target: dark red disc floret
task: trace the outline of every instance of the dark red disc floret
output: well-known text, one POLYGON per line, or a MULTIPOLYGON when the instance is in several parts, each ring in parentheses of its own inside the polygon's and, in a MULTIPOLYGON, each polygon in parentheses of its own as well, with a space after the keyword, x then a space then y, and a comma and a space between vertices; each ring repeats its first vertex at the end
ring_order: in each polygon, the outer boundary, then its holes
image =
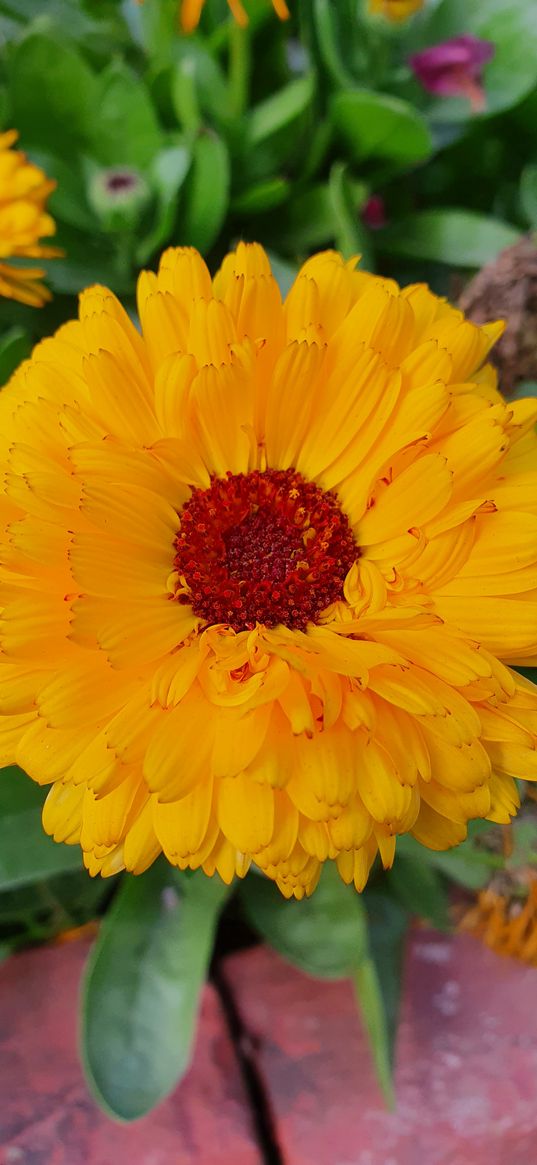
POLYGON ((207 624, 227 624, 237 631, 253 628, 258 622, 272 628, 280 623, 289 628, 304 630, 309 622, 314 622, 328 605, 342 598, 345 576, 359 553, 347 518, 342 511, 336 496, 305 480, 296 470, 268 470, 215 478, 207 490, 196 489, 180 513, 180 529, 176 539, 175 569, 182 580, 181 602, 188 603, 207 624))

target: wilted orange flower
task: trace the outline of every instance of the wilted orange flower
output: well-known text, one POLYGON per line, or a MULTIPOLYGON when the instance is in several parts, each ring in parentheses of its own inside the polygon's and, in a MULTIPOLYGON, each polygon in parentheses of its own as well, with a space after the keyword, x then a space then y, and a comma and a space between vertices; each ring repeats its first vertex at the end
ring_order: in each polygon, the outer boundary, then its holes
POLYGON ((507 822, 519 803, 514 776, 537 780, 537 690, 504 664, 536 659, 537 538, 536 401, 503 401, 486 356, 503 325, 475 326, 422 285, 407 287, 360 272, 330 251, 307 261, 283 304, 263 249, 240 244, 213 281, 201 257, 188 247, 164 252, 158 274, 142 273, 138 288, 141 335, 110 291, 96 286, 81 296, 80 317, 40 344, 0 395, 3 460, 1 763, 18 762, 37 782, 54 783, 44 810, 45 827, 57 840, 81 844, 90 872, 142 871, 163 850, 170 862, 230 878, 244 874, 252 860, 290 896, 312 891, 324 860, 336 859, 342 877, 362 888, 378 849, 386 866, 393 860, 396 835, 408 831, 431 848, 443 849, 464 839, 469 817, 507 822))
POLYGON ((390 22, 397 23, 403 22, 422 8, 424 4, 424 0, 369 0, 369 8, 372 14, 380 14, 387 18, 390 22))
POLYGON ((46 274, 41 268, 33 268, 8 264, 3 260, 15 258, 47 258, 57 256, 62 253, 57 249, 39 244, 39 238, 55 234, 55 223, 45 209, 46 200, 57 184, 48 179, 40 168, 28 161, 25 154, 11 148, 18 137, 17 131, 11 130, 0 135, 0 295, 36 307, 42 306, 51 296, 49 290, 38 281, 46 274))
POLYGON ((464 916, 461 923, 461 928, 472 933, 498 954, 513 957, 533 966, 537 966, 537 879, 534 873, 523 882, 511 888, 515 892, 511 893, 509 889, 491 886, 478 894, 476 903, 464 916))

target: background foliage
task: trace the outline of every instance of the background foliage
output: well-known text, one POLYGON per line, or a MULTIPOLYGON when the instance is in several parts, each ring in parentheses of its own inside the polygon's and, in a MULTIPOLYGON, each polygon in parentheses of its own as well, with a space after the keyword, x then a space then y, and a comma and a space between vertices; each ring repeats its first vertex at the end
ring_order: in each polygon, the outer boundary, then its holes
MULTIPOLYGON (((249 0, 249 30, 234 26, 224 0, 208 0, 196 35, 179 35, 175 0, 29 0, 0 0, 0 127, 19 129, 22 148, 59 183, 50 203, 65 256, 46 264, 54 300, 39 312, 5 301, 1 303, 0 384, 36 342, 76 312, 76 293, 94 280, 108 285, 134 310, 135 274, 170 243, 196 245, 214 268, 238 237, 260 241, 269 250, 283 290, 310 251, 333 245, 348 256, 361 251, 364 265, 406 282, 425 279, 441 294, 456 294, 464 278, 537 224, 537 25, 534 0, 431 0, 417 17, 397 26, 369 15, 364 0, 290 0, 292 20, 278 23, 268 0, 249 0), (468 31, 495 43, 495 56, 484 72, 485 108, 477 114, 465 98, 436 98, 423 91, 408 62, 414 52, 468 31), (133 198, 121 201, 106 195, 109 172, 120 169, 137 179, 133 198), (380 212, 371 216, 371 196, 380 212)), ((292 962, 313 976, 353 979, 370 1035, 376 1067, 387 1097, 391 1097, 391 1075, 404 935, 412 914, 443 928, 449 924, 447 884, 479 889, 505 859, 485 845, 477 826, 464 846, 449 855, 424 851, 407 838, 398 842, 397 876, 376 874, 362 898, 341 883, 329 867, 309 902, 286 902, 271 883, 252 873, 239 887, 232 907, 220 882, 176 873, 161 862, 142 877, 93 883, 81 869, 79 849, 55 845, 40 831, 40 807, 45 793, 12 768, 0 780, 0 953, 52 937, 103 912, 113 898, 88 970, 84 1010, 84 1053, 88 1078, 107 1110, 128 1120, 144 1113, 172 1087, 188 1063, 199 992, 208 968, 219 914, 226 906, 292 962), (129 1074, 114 1070, 130 1048, 129 1074)), ((515 828, 514 860, 536 861, 536 829, 524 819, 515 828)))

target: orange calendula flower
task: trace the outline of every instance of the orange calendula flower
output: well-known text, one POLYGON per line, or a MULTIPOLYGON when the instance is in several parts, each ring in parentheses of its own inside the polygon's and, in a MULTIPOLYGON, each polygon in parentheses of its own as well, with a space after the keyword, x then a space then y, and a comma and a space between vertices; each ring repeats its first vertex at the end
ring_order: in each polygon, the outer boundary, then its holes
POLYGON ((378 850, 386 867, 393 859, 397 834, 409 831, 425 845, 442 850, 464 839, 468 818, 507 822, 519 803, 514 777, 537 779, 537 689, 505 665, 537 658, 537 536, 536 401, 503 401, 486 357, 503 325, 475 326, 422 285, 406 287, 361 272, 332 251, 306 261, 284 303, 262 247, 240 244, 213 280, 199 254, 188 247, 165 251, 157 274, 142 272, 138 287, 141 335, 110 291, 94 286, 81 296, 80 317, 40 344, 0 395, 3 485, 0 763, 16 762, 40 783, 54 783, 44 809, 44 827, 58 840, 81 845, 90 872, 143 871, 163 849, 170 862, 230 879, 255 863, 289 896, 312 892, 324 860, 336 859, 342 878, 362 888, 378 850))
POLYGON ((533 873, 523 881, 509 887, 492 885, 478 894, 476 904, 465 914, 460 925, 462 929, 473 934, 498 954, 514 958, 537 967, 537 877, 533 873))
MULTIPOLYGON (((180 22, 184 32, 191 32, 198 26, 205 0, 180 0, 180 22)), ((239 25, 246 27, 248 23, 248 15, 240 0, 226 0, 234 18, 239 25)), ((276 13, 281 20, 287 20, 290 14, 285 0, 272 0, 272 4, 276 13)))
POLYGON ((52 297, 49 291, 39 280, 46 274, 42 269, 12 265, 4 260, 15 258, 49 258, 62 254, 57 248, 42 245, 39 241, 41 237, 55 234, 55 223, 45 209, 47 197, 56 187, 55 181, 48 179, 40 168, 28 161, 25 154, 11 148, 17 139, 17 131, 11 130, 0 135, 0 296, 14 299, 34 307, 39 307, 52 297))
POLYGON ((369 0, 369 9, 372 14, 380 14, 393 23, 402 23, 415 13, 422 9, 424 5, 424 0, 369 0))

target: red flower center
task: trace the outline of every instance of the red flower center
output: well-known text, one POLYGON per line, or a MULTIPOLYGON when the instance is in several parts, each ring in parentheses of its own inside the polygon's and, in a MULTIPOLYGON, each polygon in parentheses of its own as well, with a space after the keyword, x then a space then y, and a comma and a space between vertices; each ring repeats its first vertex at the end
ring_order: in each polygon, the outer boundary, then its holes
POLYGON ((196 489, 180 513, 181 526, 176 541, 175 568, 188 588, 179 601, 190 604, 196 614, 210 624, 227 624, 237 631, 253 628, 258 622, 270 627, 280 624, 303 631, 331 603, 342 598, 345 576, 359 553, 347 517, 342 513, 336 496, 303 479, 300 474, 290 469, 231 475, 214 480, 207 490, 196 489))

